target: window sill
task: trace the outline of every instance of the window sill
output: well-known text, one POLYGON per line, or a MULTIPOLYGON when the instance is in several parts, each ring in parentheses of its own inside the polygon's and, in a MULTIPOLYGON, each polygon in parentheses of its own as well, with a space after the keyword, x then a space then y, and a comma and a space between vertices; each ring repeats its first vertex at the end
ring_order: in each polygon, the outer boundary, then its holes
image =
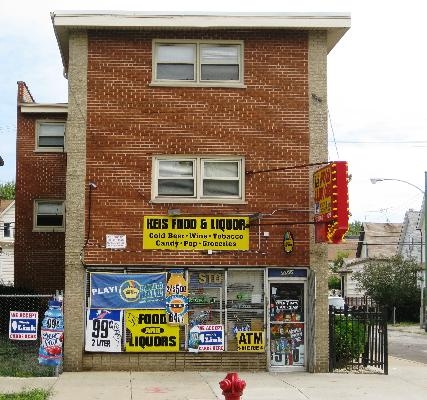
POLYGON ((187 204, 191 203, 198 204, 205 204, 203 203, 210 204, 247 204, 246 200, 238 199, 196 199, 192 198, 187 199, 181 198, 158 198, 154 199, 151 199, 151 203, 156 204, 163 204, 167 203, 168 204, 172 203, 181 204, 187 204))
POLYGON ((198 87, 221 88, 244 89, 248 87, 242 83, 237 83, 215 82, 200 82, 174 81, 156 82, 152 81, 148 86, 155 87, 198 87))
POLYGON ((45 152, 54 153, 66 153, 65 149, 61 147, 59 148, 38 148, 33 151, 36 153, 47 153, 45 152))
POLYGON ((33 232, 56 233, 58 233, 65 232, 65 228, 61 227, 47 227, 39 228, 35 227, 37 228, 33 228, 33 232))

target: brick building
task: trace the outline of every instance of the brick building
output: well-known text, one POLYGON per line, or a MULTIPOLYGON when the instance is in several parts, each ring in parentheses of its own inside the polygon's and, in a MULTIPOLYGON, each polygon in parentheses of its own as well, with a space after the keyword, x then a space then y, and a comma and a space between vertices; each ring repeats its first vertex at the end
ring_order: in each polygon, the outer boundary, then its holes
MULTIPOLYGON (((327 160, 327 94, 326 73, 327 55, 350 26, 348 14, 301 14, 161 15, 130 13, 109 14, 61 12, 51 14, 69 86, 69 103, 63 114, 21 114, 31 132, 38 119, 66 119, 65 152, 45 153, 39 163, 47 177, 28 192, 44 189, 35 198, 51 201, 41 209, 60 210, 44 222, 59 224, 61 210, 65 209, 65 241, 52 246, 65 258, 65 327, 64 366, 66 370, 132 369, 137 370, 253 369, 328 371, 327 245, 314 242, 312 173, 327 160)), ((53 230, 45 241, 64 240, 63 235, 53 230)))

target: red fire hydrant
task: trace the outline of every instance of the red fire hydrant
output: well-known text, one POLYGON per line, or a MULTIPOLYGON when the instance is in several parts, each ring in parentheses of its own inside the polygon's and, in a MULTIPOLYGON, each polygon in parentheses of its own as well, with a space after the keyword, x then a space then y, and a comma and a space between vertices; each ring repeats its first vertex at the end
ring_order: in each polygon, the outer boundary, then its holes
POLYGON ((230 372, 232 373, 227 373, 226 377, 221 381, 219 382, 220 388, 224 391, 221 393, 225 396, 225 400, 240 400, 241 395, 242 397, 243 390, 246 386, 246 382, 238 377, 237 372, 230 372))

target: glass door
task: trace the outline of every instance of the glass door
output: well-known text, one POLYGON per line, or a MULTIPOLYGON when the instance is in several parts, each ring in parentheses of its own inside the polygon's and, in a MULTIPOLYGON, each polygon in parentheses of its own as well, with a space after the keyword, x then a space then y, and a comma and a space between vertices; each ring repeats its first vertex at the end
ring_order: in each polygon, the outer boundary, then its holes
POLYGON ((270 368, 283 367, 304 367, 305 363, 305 286, 304 282, 279 282, 269 281, 269 331, 270 353, 270 368))

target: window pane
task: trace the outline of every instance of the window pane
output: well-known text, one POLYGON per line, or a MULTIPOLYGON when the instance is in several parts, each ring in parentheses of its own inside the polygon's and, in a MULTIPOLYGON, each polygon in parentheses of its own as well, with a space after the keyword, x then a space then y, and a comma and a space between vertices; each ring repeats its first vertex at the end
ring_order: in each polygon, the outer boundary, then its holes
POLYGON ((184 177, 193 176, 193 161, 180 161, 173 160, 169 161, 159 161, 159 177, 173 177, 175 176, 180 177, 184 177))
POLYGON ((194 196, 194 181, 189 179, 179 179, 175 180, 169 179, 158 179, 158 196, 194 196))
POLYGON ((238 177, 239 171, 239 162, 218 162, 204 161, 204 177, 217 177, 217 178, 221 177, 225 178, 226 177, 238 177))
POLYGON ((194 65, 182 64, 157 64, 157 79, 181 80, 194 80, 194 65))
POLYGON ((9 223, 4 223, 4 237, 9 237, 11 236, 10 232, 10 228, 11 224, 9 223))
POLYGON ((219 46, 205 45, 201 45, 200 49, 201 53, 201 63, 212 63, 235 64, 239 64, 239 46, 219 46))
POLYGON ((63 216, 61 215, 37 215, 37 226, 53 226, 62 227, 63 225, 63 216))
POLYGON ((63 214, 63 208, 62 203, 48 202, 39 202, 37 206, 37 213, 40 214, 50 214, 52 215, 63 214))
POLYGON ((239 187, 240 185, 238 180, 234 181, 226 180, 203 180, 203 196, 215 197, 220 196, 239 196, 239 187))
POLYGON ((157 45, 157 63, 189 63, 193 64, 195 59, 195 45, 187 45, 167 44, 157 45))
POLYGON ((234 80, 239 81, 239 65, 221 65, 205 64, 201 66, 201 80, 234 80))
POLYGON ((64 145, 64 137, 54 136, 40 136, 39 139, 39 147, 63 147, 64 145))
POLYGON ((42 136, 63 136, 64 134, 65 125, 62 123, 40 123, 39 128, 39 135, 42 136))

